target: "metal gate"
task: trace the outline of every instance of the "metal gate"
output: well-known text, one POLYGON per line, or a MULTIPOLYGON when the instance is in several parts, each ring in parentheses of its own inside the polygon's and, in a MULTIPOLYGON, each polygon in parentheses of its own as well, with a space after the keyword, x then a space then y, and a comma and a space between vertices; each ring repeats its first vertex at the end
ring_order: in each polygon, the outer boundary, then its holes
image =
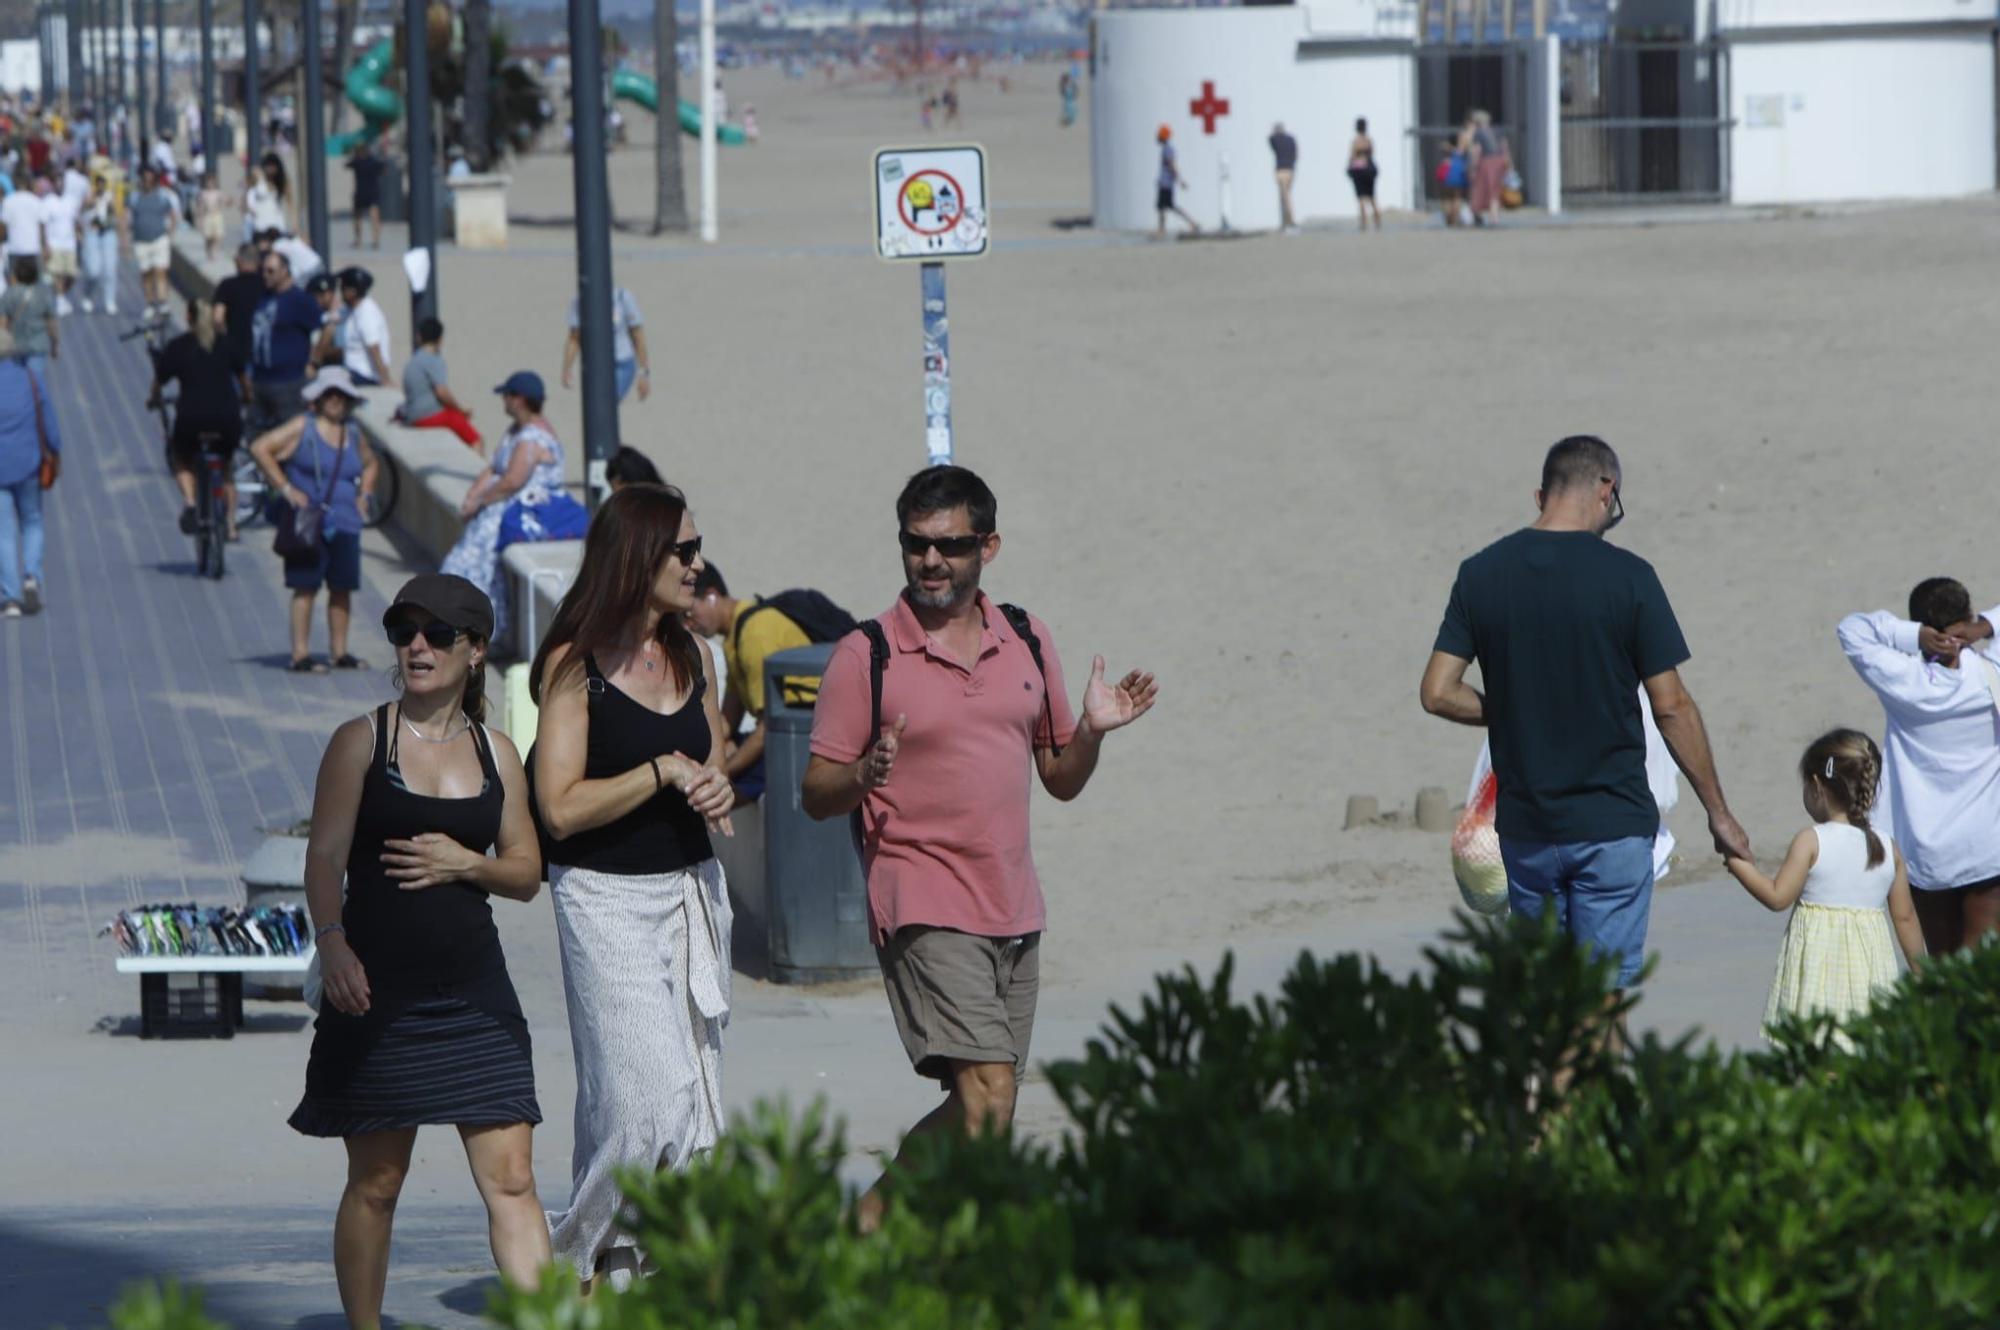
MULTIPOLYGON (((1528 132, 1529 48, 1521 44, 1439 45, 1417 47, 1417 123, 1410 132, 1415 142, 1418 175, 1427 199, 1442 200, 1444 187, 1437 178, 1438 168, 1474 110, 1486 110, 1507 142, 1516 169, 1527 182, 1539 179, 1533 154, 1539 149, 1528 132)), ((1543 203, 1531 194, 1528 203, 1543 203)))
POLYGON ((1565 206, 1725 201, 1728 195, 1726 94, 1727 50, 1719 41, 1564 41, 1560 66, 1562 192, 1565 206))

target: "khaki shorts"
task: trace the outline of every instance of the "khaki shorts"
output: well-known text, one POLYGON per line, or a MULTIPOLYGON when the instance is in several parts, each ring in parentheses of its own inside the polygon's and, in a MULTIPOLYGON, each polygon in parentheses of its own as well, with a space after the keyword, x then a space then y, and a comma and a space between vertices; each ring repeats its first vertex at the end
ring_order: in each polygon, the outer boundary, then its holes
POLYGON ((50 277, 75 277, 79 271, 77 250, 73 249, 50 248, 46 271, 50 277))
POLYGON ((916 1072, 951 1087, 951 1062, 1012 1063, 1018 1078, 1025 1074, 1039 988, 1039 933, 1013 938, 984 937, 937 927, 916 925, 901 928, 877 954, 898 1032, 916 1072))
POLYGON ((134 242, 133 249, 136 264, 142 273, 169 269, 171 259, 171 239, 164 236, 156 240, 134 242))

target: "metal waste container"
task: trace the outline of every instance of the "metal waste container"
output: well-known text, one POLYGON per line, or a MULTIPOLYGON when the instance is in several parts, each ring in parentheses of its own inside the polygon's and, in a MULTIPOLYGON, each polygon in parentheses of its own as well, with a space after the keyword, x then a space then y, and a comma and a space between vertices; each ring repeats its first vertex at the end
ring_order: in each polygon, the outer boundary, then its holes
POLYGON ((847 818, 814 822, 801 807, 801 784, 808 761, 813 712, 811 705, 788 702, 786 680, 821 676, 832 653, 831 643, 772 653, 765 662, 766 790, 763 800, 766 856, 766 910, 772 979, 786 983, 817 983, 875 974, 877 967, 869 933, 866 887, 847 818))

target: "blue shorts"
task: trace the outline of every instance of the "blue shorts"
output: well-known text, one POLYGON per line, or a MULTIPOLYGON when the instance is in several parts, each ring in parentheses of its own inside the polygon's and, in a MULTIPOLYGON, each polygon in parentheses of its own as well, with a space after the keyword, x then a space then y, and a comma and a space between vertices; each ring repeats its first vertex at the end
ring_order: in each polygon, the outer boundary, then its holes
POLYGON ((360 580, 360 537, 358 533, 328 532, 317 557, 284 562, 284 582, 287 587, 296 591, 316 592, 324 585, 330 590, 351 592, 358 589, 360 580))
POLYGON ((1654 880, 1653 837, 1641 837, 1563 844, 1546 844, 1500 838, 1511 911, 1536 919, 1552 906, 1564 931, 1598 954, 1618 961, 1617 986, 1623 988, 1635 982, 1642 967, 1654 880))

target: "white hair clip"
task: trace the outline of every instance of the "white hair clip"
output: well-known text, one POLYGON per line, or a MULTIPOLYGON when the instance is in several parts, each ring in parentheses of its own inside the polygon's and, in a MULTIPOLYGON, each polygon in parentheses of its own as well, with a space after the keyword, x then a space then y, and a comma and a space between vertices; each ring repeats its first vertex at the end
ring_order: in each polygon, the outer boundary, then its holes
POLYGON ((1824 777, 1829 780, 1833 778, 1834 774, 1835 761, 1833 756, 1829 755, 1826 760, 1824 770, 1824 777))

